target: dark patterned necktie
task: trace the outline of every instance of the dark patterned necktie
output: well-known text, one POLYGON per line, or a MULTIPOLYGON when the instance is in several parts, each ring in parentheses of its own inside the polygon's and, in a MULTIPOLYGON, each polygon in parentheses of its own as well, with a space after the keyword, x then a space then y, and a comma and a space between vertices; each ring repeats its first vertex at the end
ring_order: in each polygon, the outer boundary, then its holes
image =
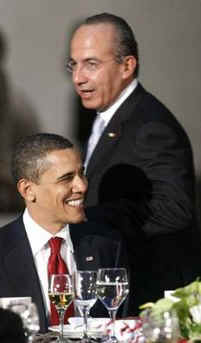
MULTIPOLYGON (((53 274, 68 274, 68 270, 66 264, 62 258, 60 252, 61 244, 63 239, 59 237, 54 237, 49 240, 49 244, 51 251, 50 256, 48 262, 48 276, 52 275, 53 274)), ((59 323, 59 316, 55 306, 52 302, 51 305, 51 309, 50 324, 53 325, 58 325, 59 323)), ((65 314, 64 321, 64 323, 67 323, 68 318, 73 316, 74 314, 74 308, 72 303, 67 310, 65 314)))

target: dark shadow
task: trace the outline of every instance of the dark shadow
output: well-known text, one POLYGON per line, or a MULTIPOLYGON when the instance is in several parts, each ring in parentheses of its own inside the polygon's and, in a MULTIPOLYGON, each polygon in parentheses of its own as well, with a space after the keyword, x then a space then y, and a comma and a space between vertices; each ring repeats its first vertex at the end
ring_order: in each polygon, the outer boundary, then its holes
POLYGON ((99 203, 102 203, 115 200, 120 198, 124 198, 138 203, 139 205, 139 201, 143 202, 151 200, 152 189, 152 185, 150 181, 145 174, 140 168, 127 164, 118 164, 110 168, 105 174, 102 179, 100 184, 99 193, 99 203))
POLYGON ((196 207, 197 213, 197 221, 200 233, 201 233, 201 175, 197 175, 196 180, 196 201, 197 209, 196 207))
POLYGON ((6 68, 6 61, 8 53, 8 43, 3 31, 0 31, 0 138, 1 142, 0 147, 0 213, 20 212, 23 208, 23 202, 18 193, 12 179, 10 165, 13 148, 20 137, 34 133, 39 131, 39 126, 36 119, 36 115, 25 94, 21 93, 13 86, 6 68))
POLYGON ((9 310, 0 308, 0 323, 1 321, 0 330, 0 342, 3 343, 26 343, 26 338, 24 332, 23 324, 21 319, 19 315, 16 313, 12 312, 9 310))
POLYGON ((110 223, 115 227, 119 229, 127 241, 127 246, 129 251, 133 251, 135 245, 135 251, 139 256, 144 254, 139 247, 139 242, 144 242, 145 237, 142 228, 149 219, 152 214, 149 209, 149 204, 152 199, 152 184, 145 174, 140 168, 127 164, 122 163, 111 167, 104 175, 101 180, 98 192, 98 200, 99 206, 104 208, 103 211, 108 209, 107 213, 107 217, 110 218, 110 223), (131 230, 131 222, 136 223, 135 230, 131 230), (138 242, 136 246, 134 243, 138 242))
POLYGON ((101 179, 98 191, 98 206, 88 207, 86 209, 87 216, 92 220, 98 220, 98 222, 106 221, 114 227, 121 231, 122 235, 126 237, 128 250, 137 252, 138 255, 143 255, 143 251, 139 247, 139 241, 144 241, 145 235, 142 229, 144 225, 152 214, 149 209, 149 204, 152 198, 152 184, 143 171, 137 167, 122 163, 114 166, 107 170, 101 179), (132 222, 136 224, 134 230, 131 229, 132 222))

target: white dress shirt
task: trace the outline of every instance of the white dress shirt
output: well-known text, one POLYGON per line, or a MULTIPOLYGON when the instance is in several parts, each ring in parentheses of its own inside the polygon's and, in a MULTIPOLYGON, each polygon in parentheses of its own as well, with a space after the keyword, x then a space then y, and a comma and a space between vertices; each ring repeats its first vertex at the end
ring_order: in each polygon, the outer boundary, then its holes
MULTIPOLYGON (((96 144, 97 144, 100 137, 105 128, 108 124, 111 119, 117 110, 121 105, 128 97, 134 90, 137 86, 138 82, 137 79, 134 79, 120 94, 116 101, 106 110, 102 112, 97 112, 97 116, 100 116, 104 122, 104 127, 100 132, 100 134, 98 138, 97 135, 97 131, 96 134, 96 144)), ((86 168, 91 157, 92 153, 90 152, 88 152, 88 147, 86 157, 84 164, 85 168, 86 168)), ((89 148, 90 150, 90 141, 93 141, 93 137, 92 136, 94 131, 92 126, 92 132, 90 136, 88 142, 89 148)), ((95 123, 96 122, 96 118, 94 122, 95 123)), ((94 150, 95 146, 93 149, 94 150)))
POLYGON ((37 224, 32 218, 26 208, 23 215, 23 220, 25 228, 31 248, 34 259, 35 264, 38 274, 40 281, 41 287, 46 308, 46 314, 50 313, 50 304, 48 296, 48 261, 50 254, 50 248, 48 242, 52 237, 59 237, 63 238, 60 252, 63 259, 66 263, 68 270, 71 275, 76 271, 76 264, 74 259, 73 250, 73 245, 70 236, 69 229, 69 225, 67 225, 60 231, 54 236, 49 232, 37 224))

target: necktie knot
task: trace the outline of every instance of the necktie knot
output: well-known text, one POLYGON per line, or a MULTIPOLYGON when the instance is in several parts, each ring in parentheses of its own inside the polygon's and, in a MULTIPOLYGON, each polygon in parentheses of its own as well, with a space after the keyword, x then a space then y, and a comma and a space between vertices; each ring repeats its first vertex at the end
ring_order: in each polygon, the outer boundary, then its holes
POLYGON ((104 119, 99 115, 98 114, 94 122, 93 126, 92 133, 97 136, 100 137, 100 135, 101 135, 105 125, 104 119))
POLYGON ((49 275, 54 274, 64 274, 68 272, 67 269, 67 267, 64 261, 61 256, 60 252, 61 244, 63 240, 62 238, 58 237, 54 237, 49 240, 50 251, 50 255, 48 263, 48 273, 49 275))
POLYGON ((49 245, 51 250, 51 254, 55 254, 56 255, 60 253, 61 244, 63 239, 63 238, 58 237, 54 237, 49 240, 49 245))

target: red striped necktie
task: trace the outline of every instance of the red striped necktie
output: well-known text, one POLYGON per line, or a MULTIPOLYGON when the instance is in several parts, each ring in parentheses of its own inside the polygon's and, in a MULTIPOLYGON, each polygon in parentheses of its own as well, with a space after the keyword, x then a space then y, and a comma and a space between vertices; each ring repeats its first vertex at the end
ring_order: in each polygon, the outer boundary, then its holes
MULTIPOLYGON (((52 275, 53 274, 68 274, 68 270, 66 264, 62 258, 60 252, 61 244, 63 240, 63 238, 58 237, 54 237, 49 240, 49 244, 51 251, 50 256, 48 262, 48 276, 52 275)), ((53 325, 58 325, 59 323, 59 318, 58 313, 54 304, 51 303, 51 309, 50 324, 53 325)), ((74 314, 74 310, 73 303, 71 303, 65 314, 64 321, 64 323, 67 323, 68 318, 73 316, 74 314)))

